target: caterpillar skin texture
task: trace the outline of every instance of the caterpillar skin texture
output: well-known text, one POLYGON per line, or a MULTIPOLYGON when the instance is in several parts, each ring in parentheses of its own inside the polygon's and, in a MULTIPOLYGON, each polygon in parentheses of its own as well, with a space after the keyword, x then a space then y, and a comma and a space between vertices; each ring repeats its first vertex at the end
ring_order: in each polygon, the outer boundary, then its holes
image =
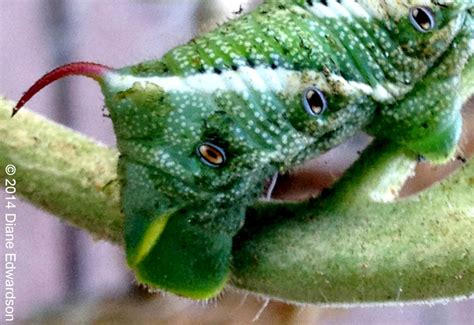
POLYGON ((286 170, 326 151, 360 130, 398 144, 435 162, 448 160, 455 152, 461 129, 461 104, 458 93, 461 72, 474 50, 473 1, 429 0, 373 1, 369 0, 315 1, 280 0, 266 2, 255 11, 171 51, 159 60, 149 61, 117 70, 99 67, 99 71, 76 73, 93 77, 100 82, 113 122, 120 153, 119 172, 122 182, 122 205, 125 216, 125 238, 127 258, 139 281, 153 287, 197 299, 212 298, 224 288, 229 276, 232 238, 243 225, 246 207, 254 202, 262 192, 264 181, 274 173, 286 170))

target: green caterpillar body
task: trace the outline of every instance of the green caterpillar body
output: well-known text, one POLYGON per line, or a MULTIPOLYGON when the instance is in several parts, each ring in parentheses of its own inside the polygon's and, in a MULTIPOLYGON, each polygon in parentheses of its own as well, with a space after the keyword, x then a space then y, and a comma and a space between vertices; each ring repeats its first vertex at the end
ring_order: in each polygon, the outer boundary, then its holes
POLYGON ((99 78, 114 125, 120 154, 119 171, 123 183, 122 204, 125 216, 125 240, 128 263, 135 271, 140 282, 195 299, 209 298, 219 293, 228 281, 233 237, 244 223, 245 209, 261 195, 265 180, 278 171, 284 171, 328 150, 362 129, 374 136, 386 139, 437 162, 448 160, 455 152, 461 129, 461 104, 456 92, 464 66, 474 51, 473 1, 430 0, 378 1, 365 0, 321 1, 281 0, 266 2, 255 11, 171 51, 161 59, 103 73, 99 78))

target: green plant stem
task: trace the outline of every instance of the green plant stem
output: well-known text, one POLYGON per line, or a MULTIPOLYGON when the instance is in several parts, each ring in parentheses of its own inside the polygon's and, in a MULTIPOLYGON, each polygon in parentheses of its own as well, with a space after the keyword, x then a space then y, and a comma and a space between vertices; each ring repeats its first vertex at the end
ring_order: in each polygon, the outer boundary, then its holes
MULTIPOLYGON (((235 242, 233 265, 233 284, 240 288, 286 300, 311 303, 340 304, 419 300, 468 295, 474 291, 474 209, 472 199, 474 195, 474 164, 470 161, 455 175, 414 198, 389 204, 373 201, 396 189, 386 185, 389 178, 402 179, 411 171, 413 158, 389 145, 375 143, 332 191, 327 192, 320 198, 301 203, 259 203, 248 210, 247 223, 235 242)), ((117 242, 121 241, 123 221, 119 206, 119 186, 116 174, 117 151, 102 146, 74 132, 24 110, 13 119, 9 118, 12 102, 0 99, 0 161, 2 178, 16 178, 19 194, 36 205, 55 214, 62 219, 89 231, 94 237, 117 242), (14 177, 5 175, 4 166, 11 163, 18 167, 14 177)))
POLYGON ((10 118, 13 103, 0 98, 0 177, 16 180, 18 193, 32 203, 70 223, 88 231, 96 238, 122 242, 122 217, 119 206, 119 185, 117 181, 116 164, 118 156, 116 150, 105 147, 69 129, 45 119, 25 109, 14 118, 10 118), (12 163, 16 168, 16 174, 8 177, 5 173, 5 167, 12 163))
POLYGON ((248 218, 252 220, 241 234, 234 251, 234 282, 238 287, 287 300, 326 304, 349 304, 375 302, 420 301, 473 294, 474 290, 474 166, 471 162, 455 175, 436 186, 413 198, 389 204, 372 201, 367 185, 373 183, 384 183, 384 180, 405 169, 410 157, 392 147, 375 143, 347 173, 334 189, 320 199, 290 206, 286 204, 262 205, 250 210, 248 218), (389 162, 388 157, 395 158, 397 169, 389 162), (372 161, 372 170, 366 172, 367 164, 372 161))
POLYGON ((464 69, 462 75, 462 80, 463 86, 460 93, 461 93, 461 97, 463 101, 463 102, 467 102, 474 94, 474 56, 471 56, 470 60, 469 60, 464 69))

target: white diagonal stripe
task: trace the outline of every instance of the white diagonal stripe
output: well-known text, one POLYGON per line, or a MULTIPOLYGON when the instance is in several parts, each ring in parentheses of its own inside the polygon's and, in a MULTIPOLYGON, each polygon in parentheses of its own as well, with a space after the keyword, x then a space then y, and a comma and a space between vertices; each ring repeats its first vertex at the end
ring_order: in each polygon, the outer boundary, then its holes
MULTIPOLYGON (((219 74, 209 72, 182 77, 175 76, 163 77, 140 77, 129 75, 123 75, 113 72, 106 75, 106 84, 115 91, 124 91, 130 89, 137 83, 143 85, 152 84, 161 88, 166 92, 196 92, 210 94, 220 91, 232 91, 244 95, 249 95, 249 88, 261 93, 268 92, 281 93, 285 95, 294 95, 300 93, 307 87, 313 85, 326 92, 333 93, 330 84, 337 83, 339 92, 347 96, 365 94, 380 102, 393 101, 392 89, 397 85, 386 86, 380 85, 373 87, 367 84, 355 81, 348 81, 338 75, 325 76, 320 72, 308 70, 303 72, 281 68, 274 69, 262 66, 257 68, 241 67, 235 71, 224 71, 219 74)), ((397 92, 397 96, 406 93, 409 89, 397 92)))
POLYGON ((369 13, 362 5, 358 3, 353 0, 344 0, 340 2, 333 0, 328 0, 326 5, 319 3, 313 3, 313 5, 307 7, 314 15, 318 17, 331 18, 337 18, 342 17, 350 19, 353 17, 357 17, 366 19, 370 19, 372 17, 369 13))

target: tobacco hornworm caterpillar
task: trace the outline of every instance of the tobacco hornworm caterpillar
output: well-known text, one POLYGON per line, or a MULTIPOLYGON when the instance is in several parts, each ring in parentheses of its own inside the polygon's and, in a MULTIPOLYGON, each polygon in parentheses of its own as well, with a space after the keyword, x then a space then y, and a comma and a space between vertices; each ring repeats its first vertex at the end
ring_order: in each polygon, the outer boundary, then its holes
POLYGON ((112 118, 120 152, 119 171, 122 182, 122 205, 125 216, 125 240, 128 263, 134 269, 139 280, 148 285, 197 299, 212 297, 220 292, 228 279, 232 239, 243 223, 246 207, 256 200, 261 193, 265 179, 276 172, 286 170, 333 147, 360 129, 438 162, 450 159, 456 147, 461 129, 461 104, 456 92, 464 66, 474 51, 473 1, 431 0, 374 1, 370 0, 314 1, 292 0, 275 0, 266 2, 255 11, 171 51, 162 58, 119 69, 115 69, 92 63, 75 63, 61 67, 45 75, 24 95, 15 108, 14 114, 40 89, 57 79, 71 75, 85 75, 99 81, 112 118))

